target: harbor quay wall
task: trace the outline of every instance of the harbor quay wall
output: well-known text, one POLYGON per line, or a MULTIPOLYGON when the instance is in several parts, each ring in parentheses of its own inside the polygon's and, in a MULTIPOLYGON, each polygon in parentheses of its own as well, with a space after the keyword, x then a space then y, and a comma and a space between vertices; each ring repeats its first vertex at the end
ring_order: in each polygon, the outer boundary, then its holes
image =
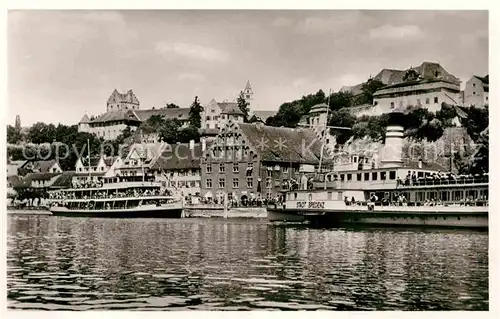
MULTIPOLYGON (((185 217, 194 218, 209 218, 213 217, 222 218, 224 217, 224 209, 221 205, 220 207, 210 205, 205 206, 185 207, 184 210, 185 217)), ((229 208, 227 212, 227 218, 267 218, 267 211, 265 207, 240 207, 236 208, 229 208)))

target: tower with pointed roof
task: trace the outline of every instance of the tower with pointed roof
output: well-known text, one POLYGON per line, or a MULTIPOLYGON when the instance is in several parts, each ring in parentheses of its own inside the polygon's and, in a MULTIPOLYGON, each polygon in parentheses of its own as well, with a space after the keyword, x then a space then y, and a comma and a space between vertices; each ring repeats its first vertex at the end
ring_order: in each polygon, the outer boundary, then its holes
POLYGON ((139 102, 137 98, 131 89, 124 93, 119 93, 115 88, 114 90, 108 99, 107 104, 107 112, 110 112, 122 110, 139 110, 139 102))
POLYGON ((248 104, 248 107, 251 108, 252 106, 252 102, 254 98, 254 93, 249 81, 250 80, 248 80, 244 90, 243 91, 243 96, 245 100, 248 104))
POLYGON ((17 130, 21 130, 21 122, 20 115, 16 115, 15 122, 15 127, 17 130))
POLYGON ((91 121, 88 116, 89 115, 85 114, 84 115, 80 121, 79 120, 78 127, 78 131, 81 132, 90 132, 90 126, 89 124, 91 121))

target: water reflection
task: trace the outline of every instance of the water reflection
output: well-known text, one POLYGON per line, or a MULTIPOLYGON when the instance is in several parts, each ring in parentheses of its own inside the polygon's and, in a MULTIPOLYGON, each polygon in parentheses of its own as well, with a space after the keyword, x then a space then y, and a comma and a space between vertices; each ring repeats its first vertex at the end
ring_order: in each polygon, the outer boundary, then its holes
POLYGON ((8 291, 9 307, 19 309, 137 309, 162 310, 199 309, 203 310, 302 309, 372 310, 399 309, 407 310, 430 309, 488 309, 488 233, 467 231, 437 231, 378 229, 349 229, 329 230, 271 225, 261 221, 197 219, 170 220, 140 219, 96 219, 32 216, 10 216, 8 221, 8 291))

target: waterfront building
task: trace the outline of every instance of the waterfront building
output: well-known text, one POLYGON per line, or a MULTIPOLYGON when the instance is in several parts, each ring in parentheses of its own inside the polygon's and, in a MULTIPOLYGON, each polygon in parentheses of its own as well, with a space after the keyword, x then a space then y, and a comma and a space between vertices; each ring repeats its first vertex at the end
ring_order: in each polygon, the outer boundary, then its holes
POLYGON ((28 160, 21 165, 18 170, 18 174, 22 176, 26 175, 30 173, 48 173, 55 174, 60 173, 63 171, 59 164, 58 160, 28 160))
POLYGON ((150 167, 150 171, 155 175, 155 180, 162 182, 163 186, 176 189, 184 196, 199 196, 201 193, 201 172, 200 168, 201 144, 190 140, 190 143, 180 143, 166 146, 161 154, 150 167))
POLYGON ((465 88, 463 92, 463 102, 464 106, 473 106, 482 107, 489 104, 489 74, 483 77, 479 76, 474 76, 466 82, 465 88))
POLYGON ((312 129, 272 127, 261 124, 251 124, 232 122, 222 128, 212 144, 206 147, 203 153, 201 161, 201 174, 202 178, 201 195, 208 200, 222 200, 227 192, 229 200, 240 200, 275 197, 279 192, 284 181, 299 178, 300 171, 313 170, 319 163, 321 144, 312 129))
POLYGON ((151 180, 155 178, 154 174, 149 170, 161 155, 167 144, 163 143, 152 143, 148 144, 144 143, 138 143, 132 144, 122 163, 113 169, 117 177, 126 177, 129 179, 134 176, 137 180, 151 180))
POLYGON ((92 181, 94 182, 101 181, 105 177, 109 177, 116 176, 116 169, 122 165, 123 161, 119 156, 109 157, 102 156, 100 157, 93 157, 89 159, 87 158, 78 158, 75 167, 75 173, 71 180, 76 184, 81 184, 92 181))

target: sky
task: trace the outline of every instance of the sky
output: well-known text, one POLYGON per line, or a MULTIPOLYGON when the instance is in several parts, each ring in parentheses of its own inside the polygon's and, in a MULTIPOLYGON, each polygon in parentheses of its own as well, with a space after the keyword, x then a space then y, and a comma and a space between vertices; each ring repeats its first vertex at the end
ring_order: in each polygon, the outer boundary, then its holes
POLYGON ((282 103, 319 90, 338 91, 342 86, 358 84, 377 74, 382 68, 403 69, 420 65, 423 61, 438 62, 449 72, 461 79, 464 84, 471 76, 488 74, 488 11, 348 11, 344 10, 298 11, 173 11, 166 10, 134 11, 22 11, 9 11, 7 28, 8 90, 8 124, 13 124, 16 114, 20 115, 23 127, 39 122, 74 125, 85 115, 97 115, 106 112, 106 101, 115 88, 122 93, 132 89, 139 100, 141 109, 158 108, 168 102, 188 108, 197 95, 203 105, 214 99, 234 101, 249 79, 255 93, 254 110, 277 110, 282 103))

